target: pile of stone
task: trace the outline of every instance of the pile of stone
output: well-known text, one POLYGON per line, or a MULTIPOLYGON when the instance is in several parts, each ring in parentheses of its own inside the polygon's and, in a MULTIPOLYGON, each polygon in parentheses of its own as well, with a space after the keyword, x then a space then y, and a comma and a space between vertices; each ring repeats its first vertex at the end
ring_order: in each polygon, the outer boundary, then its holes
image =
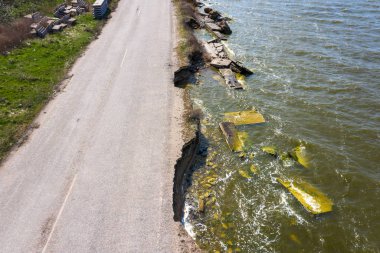
POLYGON ((223 44, 220 39, 214 39, 207 42, 203 42, 204 47, 206 52, 207 52, 211 59, 210 65, 214 67, 219 70, 219 72, 223 77, 227 85, 232 88, 237 89, 242 89, 244 88, 241 82, 237 81, 236 74, 247 75, 251 75, 253 72, 246 68, 240 63, 231 59, 228 54, 226 48, 223 44))
POLYGON ((230 88, 239 89, 243 89, 243 80, 238 80, 237 75, 246 76, 254 73, 247 68, 246 68, 239 62, 234 60, 224 44, 227 39, 226 35, 233 34, 228 24, 229 18, 225 17, 219 12, 208 7, 203 8, 203 4, 199 3, 196 5, 200 8, 194 15, 195 18, 189 17, 185 19, 186 24, 193 29, 204 28, 212 35, 216 38, 207 42, 203 40, 202 44, 210 59, 210 65, 217 69, 218 71, 224 79, 226 83, 230 88))
POLYGON ((98 19, 102 19, 105 15, 107 11, 108 7, 108 0, 96 0, 94 4, 93 5, 93 12, 94 18, 98 19))
MULTIPOLYGON (((232 31, 229 26, 228 21, 231 20, 227 17, 223 17, 221 13, 210 8, 207 7, 203 9, 203 12, 198 12, 196 16, 196 20, 190 20, 191 24, 197 23, 199 27, 205 28, 216 37, 219 39, 223 40, 227 40, 227 37, 224 35, 228 35, 232 34, 232 31)), ((199 28, 194 26, 196 25, 190 25, 194 28, 199 28)))
POLYGON ((72 0, 71 5, 65 4, 59 4, 54 11, 54 17, 47 17, 42 15, 38 12, 27 15, 24 17, 32 20, 31 29, 30 33, 39 37, 44 38, 48 33, 52 33, 59 32, 69 26, 75 25, 77 20, 76 21, 75 16, 79 15, 89 10, 89 5, 82 0, 72 0))

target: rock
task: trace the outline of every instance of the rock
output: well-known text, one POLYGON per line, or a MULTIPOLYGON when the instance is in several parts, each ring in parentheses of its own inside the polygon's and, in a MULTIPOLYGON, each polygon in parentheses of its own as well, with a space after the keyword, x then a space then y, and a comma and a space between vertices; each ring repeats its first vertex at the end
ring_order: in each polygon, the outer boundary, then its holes
POLYGON ((313 214, 320 214, 330 212, 332 211, 333 203, 327 196, 318 189, 310 184, 299 179, 291 181, 278 178, 277 181, 281 183, 284 187, 288 189, 291 194, 305 207, 305 209, 313 214))
POLYGON ((54 25, 52 29, 53 32, 58 32, 62 30, 62 27, 59 25, 54 25))
POLYGON ((255 165, 251 165, 250 167, 250 171, 255 174, 258 174, 258 170, 256 166, 255 165))
POLYGON ((76 19, 75 18, 71 18, 67 20, 67 24, 71 25, 75 25, 76 23, 76 19))
POLYGON ((213 45, 205 42, 204 42, 202 43, 205 50, 209 55, 212 59, 217 58, 218 58, 218 53, 214 47, 212 46, 213 45))
POLYGON ((225 20, 223 20, 217 23, 217 24, 220 28, 221 26, 221 31, 220 31, 221 33, 229 35, 232 34, 232 30, 230 28, 228 24, 225 20))
POLYGON ((203 7, 204 5, 204 3, 197 1, 196 4, 197 7, 203 7))
POLYGON ((249 174, 247 171, 241 169, 240 171, 239 169, 239 174, 243 177, 248 179, 253 177, 250 175, 249 174))
POLYGON ((230 122, 234 123, 235 125, 239 125, 256 124, 262 123, 266 122, 262 114, 254 110, 249 110, 249 111, 229 112, 224 114, 224 120, 230 122))
POLYGON ((279 156, 278 155, 276 148, 272 146, 266 146, 261 148, 263 152, 264 151, 266 153, 275 157, 279 156))
POLYGON ((204 19, 204 22, 207 23, 214 23, 214 20, 213 20, 206 16, 204 19))
POLYGON ((215 10, 212 11, 208 13, 210 18, 214 20, 215 21, 219 21, 223 19, 222 15, 217 11, 213 11, 215 10))
POLYGON ((217 68, 229 68, 230 64, 231 64, 231 60, 227 59, 217 59, 219 58, 215 59, 211 61, 211 65, 217 68))
POLYGON ((198 211, 202 213, 205 211, 205 200, 203 198, 199 198, 198 201, 198 211))
POLYGON ((204 12, 208 14, 212 12, 214 10, 208 7, 206 7, 205 9, 204 7, 204 12))
POLYGON ((219 33, 222 29, 221 27, 214 23, 206 23, 205 25, 207 29, 211 30, 212 31, 219 31, 219 33))
POLYGON ((229 87, 237 89, 243 89, 243 88, 239 82, 237 80, 234 73, 229 69, 228 68, 226 69, 221 69, 219 70, 221 74, 225 80, 226 83, 229 87))
POLYGON ((227 56, 225 52, 223 50, 222 52, 218 52, 218 57, 221 58, 227 58, 227 56))
POLYGON ((231 68, 234 72, 239 73, 245 75, 249 75, 253 74, 253 72, 247 68, 243 66, 240 62, 234 61, 232 61, 231 66, 231 68))
POLYGON ((213 31, 213 34, 220 40, 227 40, 227 37, 226 37, 221 33, 218 31, 213 31))
POLYGON ((193 29, 197 29, 201 27, 198 21, 195 19, 191 17, 187 17, 186 19, 185 17, 185 23, 190 27, 193 29))

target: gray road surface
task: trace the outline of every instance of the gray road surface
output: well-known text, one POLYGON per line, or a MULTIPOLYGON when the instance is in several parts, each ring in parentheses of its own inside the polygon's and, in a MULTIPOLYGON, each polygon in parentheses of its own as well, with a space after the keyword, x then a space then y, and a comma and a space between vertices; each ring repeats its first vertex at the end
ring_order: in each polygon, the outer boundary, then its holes
POLYGON ((13 153, 0 169, 0 252, 174 252, 178 250, 176 226, 172 220, 171 200, 173 171, 172 164, 168 163, 169 142, 173 92, 170 67, 172 47, 172 17, 170 0, 121 0, 118 8, 100 36, 77 62, 72 71, 73 76, 65 88, 44 110, 37 120, 40 125, 31 135, 27 143, 13 153))

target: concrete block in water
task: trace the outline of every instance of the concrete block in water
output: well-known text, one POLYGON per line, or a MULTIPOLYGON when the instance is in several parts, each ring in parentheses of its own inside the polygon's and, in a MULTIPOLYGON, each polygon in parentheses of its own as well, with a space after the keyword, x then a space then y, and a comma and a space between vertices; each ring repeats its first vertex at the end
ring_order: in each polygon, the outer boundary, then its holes
POLYGON ((219 68, 229 68, 230 65, 232 61, 228 59, 226 59, 216 58, 211 61, 211 65, 214 67, 219 68))
POLYGON ((277 181, 281 183, 284 187, 288 189, 291 194, 305 207, 307 211, 311 212, 313 214, 320 214, 330 212, 332 211, 333 203, 327 196, 318 189, 308 183, 301 180, 295 180, 291 181, 278 178, 277 181))
POLYGON ((306 154, 306 150, 305 146, 301 145, 295 148, 289 153, 292 158, 304 167, 306 168, 310 168, 309 160, 308 159, 306 154))
POLYGON ((221 130, 225 137, 227 143, 229 147, 232 151, 238 152, 242 152, 244 147, 244 141, 247 137, 247 133, 243 132, 238 132, 235 125, 233 123, 229 122, 223 122, 219 124, 221 130))
POLYGON ((230 87, 236 89, 243 89, 243 87, 238 81, 234 72, 231 71, 233 70, 227 69, 220 69, 219 71, 225 80, 226 84, 230 87))
POLYGON ((205 25, 207 29, 214 31, 219 31, 219 33, 222 29, 221 27, 214 23, 206 23, 205 25))
POLYGON ((236 125, 255 124, 262 123, 266 122, 263 116, 263 115, 255 110, 249 110, 249 111, 229 112, 224 114, 224 119, 225 121, 234 123, 236 125))

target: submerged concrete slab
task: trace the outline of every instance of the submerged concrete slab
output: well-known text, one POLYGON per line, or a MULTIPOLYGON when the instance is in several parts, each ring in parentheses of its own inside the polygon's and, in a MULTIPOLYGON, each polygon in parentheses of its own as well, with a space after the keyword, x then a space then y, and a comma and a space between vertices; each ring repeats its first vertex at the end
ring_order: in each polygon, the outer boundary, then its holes
POLYGON ((255 110, 249 110, 249 111, 229 112, 224 114, 224 119, 225 121, 235 123, 233 124, 237 125, 256 124, 265 122, 263 115, 255 110))
POLYGON ((277 181, 281 183, 285 187, 286 187, 293 196, 305 207, 307 211, 311 212, 313 214, 320 214, 324 213, 331 212, 333 207, 333 202, 323 193, 318 189, 310 184, 304 181, 300 180, 294 180, 292 181, 278 178, 277 181))
POLYGON ((221 130, 225 137, 227 143, 229 147, 232 151, 239 152, 243 151, 244 145, 244 141, 247 137, 247 133, 243 132, 238 132, 235 125, 233 123, 229 122, 223 122, 219 124, 221 130))

